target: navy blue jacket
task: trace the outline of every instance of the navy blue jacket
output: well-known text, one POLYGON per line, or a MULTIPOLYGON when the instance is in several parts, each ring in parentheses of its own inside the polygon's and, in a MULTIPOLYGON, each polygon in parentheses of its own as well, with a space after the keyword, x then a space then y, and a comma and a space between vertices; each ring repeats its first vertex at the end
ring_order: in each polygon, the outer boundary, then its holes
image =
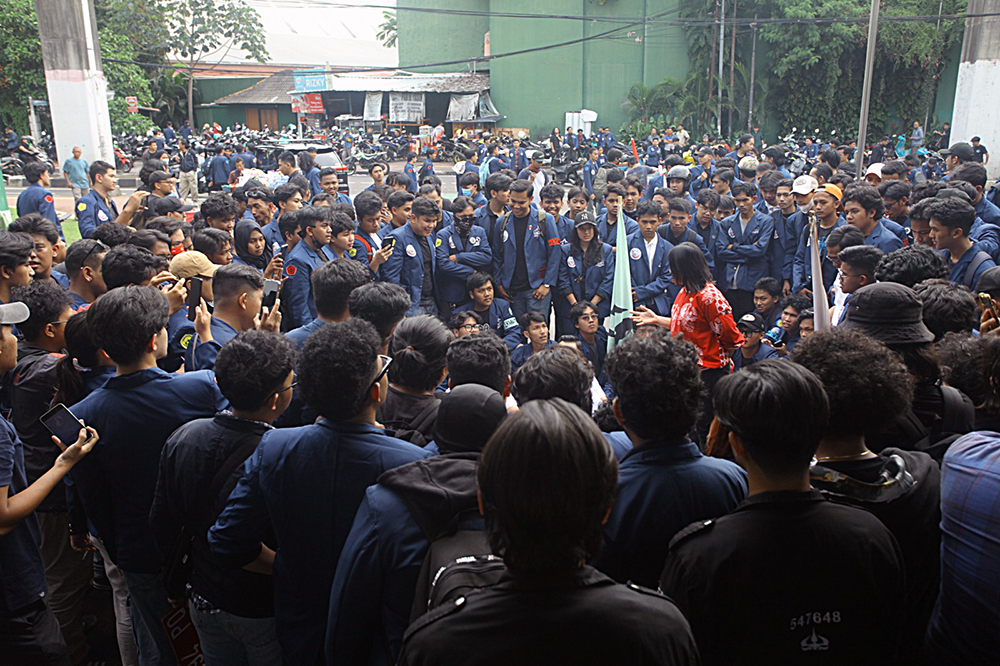
MULTIPOLYGON (((511 376, 513 376, 514 372, 524 364, 534 353, 530 342, 526 342, 513 350, 511 353, 511 376)), ((556 346, 556 342, 548 341, 543 350, 551 348, 556 346)))
MULTIPOLYGON (((617 219, 609 224, 608 219, 608 213, 606 210, 597 217, 597 227, 598 237, 604 242, 615 248, 617 240, 617 219)), ((626 237, 630 236, 639 231, 638 223, 627 215, 623 215, 626 237)))
POLYGON ((991 258, 976 262, 977 253, 986 251, 978 243, 973 242, 972 246, 966 251, 958 261, 953 264, 949 251, 943 250, 939 253, 944 257, 946 264, 950 266, 949 280, 957 284, 962 284, 974 290, 983 272, 997 265, 991 258), (968 274, 974 264, 978 264, 973 275, 968 274))
POLYGON ((797 210, 791 215, 787 217, 777 208, 772 216, 774 223, 774 235, 768 250, 769 274, 780 281, 787 280, 791 283, 795 252, 797 248, 799 219, 805 217, 797 210))
POLYGON ((229 324, 212 315, 211 320, 211 331, 212 341, 202 342, 196 332, 185 349, 185 372, 192 372, 196 370, 214 370, 215 361, 223 345, 237 336, 238 332, 229 324))
POLYGON ((719 236, 716 242, 716 259, 721 262, 725 262, 725 279, 722 285, 723 289, 734 289, 752 292, 756 281, 768 274, 768 248, 774 234, 774 223, 771 217, 756 212, 747 224, 745 233, 741 231, 740 213, 738 212, 721 222, 719 236), (727 249, 730 244, 733 249, 727 249))
POLYGON ((412 163, 408 162, 404 166, 403 171, 409 178, 409 185, 407 189, 410 193, 416 195, 418 189, 417 178, 417 174, 412 163))
MULTIPOLYGON (((716 271, 721 273, 723 269, 719 264, 715 256, 715 251, 707 246, 699 233, 691 229, 690 223, 682 236, 675 236, 669 224, 661 224, 657 231, 659 235, 673 246, 676 246, 684 242, 690 242, 699 247, 706 259, 707 263, 714 276, 716 271)), ((721 237, 721 226, 713 232, 715 238, 721 237)))
MULTIPOLYGON (((515 348, 524 341, 522 331, 517 320, 514 316, 507 301, 501 298, 494 298, 484 318, 486 322, 497 335, 502 338, 511 350, 515 348)), ((474 303, 469 302, 455 308, 454 312, 472 311, 474 303)))
POLYGON ((972 240, 979 244, 980 248, 990 254, 994 260, 1000 259, 1000 228, 995 224, 986 221, 978 216, 972 225, 969 235, 972 240))
POLYGON ((56 224, 57 228, 61 228, 54 206, 53 194, 38 183, 33 183, 21 192, 17 198, 16 207, 18 217, 33 213, 38 213, 56 224))
MULTIPOLYGON (((198 164, 198 157, 194 150, 189 149, 186 151, 182 151, 178 152, 179 162, 179 170, 182 172, 192 172, 197 170, 198 164)), ((245 167, 249 168, 252 166, 245 163, 245 167)))
POLYGON ((312 197, 323 192, 320 182, 320 169, 314 165, 306 175, 308 181, 310 186, 312 197))
POLYGON ((298 352, 302 347, 310 335, 327 323, 317 318, 308 323, 284 334, 298 352))
POLYGON ((217 386, 213 373, 207 371, 170 375, 157 367, 127 375, 110 377, 104 385, 73 406, 73 413, 101 435, 92 452, 72 468, 72 477, 89 519, 107 548, 113 561, 127 572, 154 573, 161 571, 163 561, 149 524, 149 514, 153 499, 162 447, 173 431, 191 420, 212 416, 229 405, 217 386))
POLYGON ((107 202, 92 188, 88 193, 78 201, 75 208, 79 229, 83 238, 90 238, 98 225, 108 222, 114 222, 119 214, 116 203, 110 197, 107 202))
POLYGON ((874 228, 870 234, 864 238, 865 245, 876 247, 886 254, 903 247, 903 242, 894 234, 887 229, 880 221, 876 223, 874 228))
MULTIPOLYGON (((525 234, 524 249, 529 283, 532 291, 544 284, 553 285, 557 284, 560 253, 560 242, 557 226, 552 216, 533 207, 530 210, 525 234), (544 235, 540 219, 540 215, 544 215, 544 235)), ((511 213, 498 219, 491 241, 493 256, 494 278, 509 292, 514 272, 517 251, 514 227, 515 223, 511 213)))
POLYGON ((215 524, 208 533, 211 551, 234 566, 242 566, 257 558, 267 519, 273 527, 278 545, 274 564, 276 624, 285 664, 317 665, 322 658, 327 612, 336 565, 367 487, 375 483, 384 471, 430 456, 426 451, 395 438, 371 424, 321 421, 313 425, 268 431, 245 466, 244 473, 215 524))
POLYGON ((620 463, 616 503, 604 528, 604 547, 595 564, 598 569, 621 582, 631 581, 647 587, 656 588, 666 560, 670 541, 677 532, 695 521, 716 518, 734 509, 747 495, 746 473, 731 461, 703 456, 695 444, 687 440, 649 442, 629 452, 620 463))
POLYGON ((637 297, 634 306, 644 305, 662 316, 670 316, 670 309, 679 289, 673 284, 669 266, 668 255, 673 246, 661 236, 657 236, 657 244, 654 252, 652 273, 649 267, 649 259, 646 249, 645 241, 639 232, 628 238, 628 258, 632 285, 637 297))
POLYGON ((211 183, 218 184, 227 184, 229 175, 232 169, 229 159, 225 155, 217 154, 211 159, 208 174, 208 178, 211 183))
POLYGON ((599 295, 602 299, 598 306, 598 313, 602 318, 610 315, 610 302, 614 279, 615 254, 609 244, 602 243, 600 260, 595 264, 584 268, 584 257, 571 255, 572 245, 566 244, 561 246, 562 251, 558 281, 558 293, 564 301, 569 294, 574 294, 577 301, 593 301, 594 297, 599 295))
MULTIPOLYGON (((435 298, 435 284, 424 285, 424 266, 420 239, 414 232, 411 225, 408 223, 388 233, 386 239, 394 239, 395 243, 392 254, 381 266, 379 272, 381 281, 397 284, 405 289, 410 297, 411 305, 406 316, 414 316, 419 305, 423 291, 428 288, 432 299, 435 298)), ((436 270, 435 249, 436 238, 432 236, 426 238, 429 244, 432 276, 436 270)))
POLYGON ((593 185, 598 166, 592 160, 587 160, 584 165, 583 172, 583 180, 584 188, 592 197, 594 193, 593 185))
POLYGON ((689 190, 692 196, 696 197, 698 192, 705 187, 710 187, 712 178, 714 176, 716 169, 714 165, 710 165, 708 172, 708 176, 706 180, 702 181, 700 175, 706 171, 701 165, 696 165, 690 169, 690 181, 689 190))
POLYGON ((444 533, 451 520, 463 513, 461 525, 464 529, 483 529, 478 510, 475 468, 479 453, 455 453, 435 456, 390 470, 379 478, 379 483, 367 488, 338 562, 330 597, 326 637, 326 664, 387 665, 396 663, 409 620, 417 579, 433 538, 444 533))
POLYGON ((467 278, 478 270, 489 271, 492 263, 492 252, 485 229, 474 224, 471 228, 469 236, 464 242, 452 225, 437 232, 434 249, 436 269, 435 283, 438 299, 450 303, 461 303, 469 299, 466 283, 467 278), (453 255, 459 260, 455 263, 449 259, 453 255))
MULTIPOLYGON (((495 238, 494 231, 495 221, 487 204, 476 209, 474 224, 483 228, 486 232, 491 242, 494 242, 495 238)), ((498 217, 502 217, 505 213, 498 217)))
POLYGON ((316 251, 303 239, 289 252, 284 265, 287 278, 283 287, 286 305, 284 312, 289 318, 287 325, 292 329, 312 321, 317 315, 311 292, 311 272, 330 260, 323 247, 316 251))
MULTIPOLYGON (((812 290, 812 270, 810 249, 810 236, 808 224, 805 224, 800 231, 793 266, 793 273, 792 290, 797 293, 804 288, 812 290)), ((827 256, 825 240, 821 240, 820 245, 820 255, 822 266, 824 287, 828 290, 832 287, 837 275, 838 269, 828 260, 827 256)), ((843 226, 846 222, 838 218, 833 228, 843 226)))

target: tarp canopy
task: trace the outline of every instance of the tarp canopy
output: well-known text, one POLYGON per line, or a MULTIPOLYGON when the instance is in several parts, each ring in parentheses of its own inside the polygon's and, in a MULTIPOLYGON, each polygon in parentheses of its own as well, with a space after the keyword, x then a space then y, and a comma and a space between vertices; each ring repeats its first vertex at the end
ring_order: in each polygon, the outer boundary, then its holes
POLYGON ((475 120, 479 104, 480 95, 476 93, 474 94, 451 94, 448 111, 445 120, 447 122, 465 122, 475 120))
POLYGON ((364 121, 378 121, 381 117, 381 111, 384 93, 382 92, 368 92, 366 95, 363 116, 364 121))

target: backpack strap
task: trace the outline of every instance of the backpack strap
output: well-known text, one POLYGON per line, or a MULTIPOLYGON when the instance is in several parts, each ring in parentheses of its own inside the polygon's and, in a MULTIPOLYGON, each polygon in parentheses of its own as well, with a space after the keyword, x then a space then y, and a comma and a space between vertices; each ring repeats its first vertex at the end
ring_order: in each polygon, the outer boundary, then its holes
POLYGON ((355 238, 365 247, 369 262, 371 262, 373 255, 372 247, 370 243, 364 239, 361 235, 356 235, 355 238))
POLYGON ((981 250, 976 253, 967 269, 962 283, 971 290, 974 290, 975 286, 973 281, 978 270, 985 261, 991 258, 989 254, 981 250))
POLYGON ((969 427, 968 416, 969 412, 964 394, 954 387, 942 385, 940 388, 943 401, 943 410, 941 428, 941 432, 946 434, 965 433, 969 427))

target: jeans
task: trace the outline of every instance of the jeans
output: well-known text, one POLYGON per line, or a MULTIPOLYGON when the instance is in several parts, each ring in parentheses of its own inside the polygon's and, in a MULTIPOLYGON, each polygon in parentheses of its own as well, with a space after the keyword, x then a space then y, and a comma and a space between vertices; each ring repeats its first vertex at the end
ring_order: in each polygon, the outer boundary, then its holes
POLYGON ((92 554, 76 552, 71 548, 67 514, 63 512, 36 512, 42 537, 40 548, 49 590, 48 603, 59 624, 74 664, 82 661, 89 651, 82 622, 84 597, 89 589, 93 574, 92 554))
POLYGON ((70 666, 70 657, 58 623, 52 611, 43 598, 9 615, 0 615, 0 661, 7 666, 70 666))
POLYGON ((135 633, 141 666, 176 666, 176 660, 172 645, 161 622, 162 618, 172 610, 160 573, 153 574, 123 571, 130 597, 130 612, 135 633))
POLYGON ((700 375, 706 390, 703 401, 701 414, 696 425, 696 431, 702 450, 705 450, 707 443, 707 437, 714 415, 714 409, 712 396, 714 387, 720 380, 730 374, 730 367, 702 369, 700 375))
POLYGON ((535 299, 532 294, 534 290, 530 289, 518 292, 508 292, 512 298, 510 304, 513 315, 520 321, 524 314, 530 311, 539 312, 548 319, 551 305, 552 295, 552 289, 550 288, 549 292, 543 299, 535 299))
POLYGON ((248 618, 237 616, 222 610, 213 613, 197 610, 191 604, 190 609, 192 620, 197 630, 206 666, 281 666, 282 660, 281 649, 276 636, 275 618, 248 618))
POLYGON ((129 605, 129 595, 122 571, 112 561, 100 539, 91 533, 91 541, 100 553, 103 561, 104 570, 112 589, 112 597, 116 623, 116 633, 121 659, 123 666, 139 666, 138 654, 129 605))

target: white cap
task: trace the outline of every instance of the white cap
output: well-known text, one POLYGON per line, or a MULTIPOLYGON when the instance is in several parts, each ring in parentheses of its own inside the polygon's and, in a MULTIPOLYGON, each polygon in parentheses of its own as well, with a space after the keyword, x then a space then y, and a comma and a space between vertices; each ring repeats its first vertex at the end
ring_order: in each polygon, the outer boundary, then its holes
POLYGON ((12 325, 21 323, 27 320, 30 315, 29 307, 22 302, 17 301, 5 304, 0 304, 0 324, 5 325, 12 325))
POLYGON ((809 175, 801 175, 794 180, 793 183, 792 192, 796 194, 809 194, 816 191, 818 189, 819 185, 818 181, 813 177, 809 175))
POLYGON ((869 175, 874 174, 880 178, 882 178, 881 174, 882 168, 885 165, 882 163, 872 163, 868 168, 865 175, 869 175))

